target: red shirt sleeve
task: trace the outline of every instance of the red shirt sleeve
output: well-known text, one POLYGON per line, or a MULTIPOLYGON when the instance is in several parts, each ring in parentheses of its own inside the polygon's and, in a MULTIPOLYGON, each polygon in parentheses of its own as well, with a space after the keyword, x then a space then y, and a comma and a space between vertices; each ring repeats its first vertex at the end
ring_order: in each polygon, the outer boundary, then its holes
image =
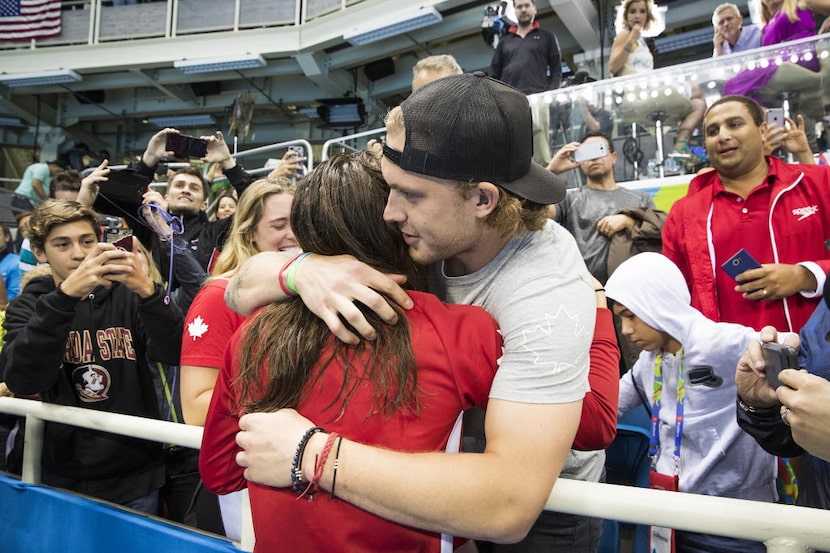
POLYGON ((620 353, 616 338, 612 314, 609 309, 598 308, 593 339, 590 352, 589 384, 591 390, 585 396, 583 400, 581 420, 573 445, 574 449, 587 451, 605 449, 610 445, 616 435, 617 411, 619 395, 619 367, 620 353))

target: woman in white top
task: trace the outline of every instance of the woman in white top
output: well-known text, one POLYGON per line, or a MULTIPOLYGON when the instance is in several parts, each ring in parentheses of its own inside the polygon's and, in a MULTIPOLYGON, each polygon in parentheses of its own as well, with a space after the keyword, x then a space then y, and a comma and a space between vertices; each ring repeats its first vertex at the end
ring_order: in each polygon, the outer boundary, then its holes
MULTIPOLYGON (((657 20, 655 7, 652 0, 624 0, 621 9, 622 14, 618 32, 612 47, 609 62, 609 69, 612 75, 621 76, 653 70, 653 57, 643 36, 644 32, 651 30, 649 37, 660 33, 653 28, 657 20)), ((690 154, 688 145, 691 132, 700 125, 706 106, 702 89, 696 85, 692 85, 690 92, 691 108, 679 124, 674 152, 686 155, 690 154)))

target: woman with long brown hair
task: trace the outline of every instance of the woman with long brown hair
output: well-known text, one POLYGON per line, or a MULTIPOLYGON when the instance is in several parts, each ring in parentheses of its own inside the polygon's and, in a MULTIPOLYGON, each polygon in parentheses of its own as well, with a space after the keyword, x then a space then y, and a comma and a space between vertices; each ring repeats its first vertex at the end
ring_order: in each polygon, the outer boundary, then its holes
POLYGON ((238 420, 244 413, 290 407, 327 427, 326 453, 319 463, 336 462, 340 436, 369 444, 406 451, 439 451, 444 449, 461 412, 475 404, 484 407, 501 352, 501 341, 493 318, 477 307, 442 304, 436 297, 419 291, 425 288, 424 272, 412 261, 400 233, 381 220, 388 190, 373 158, 364 152, 339 156, 321 164, 298 184, 291 213, 291 226, 302 249, 325 255, 351 255, 381 271, 405 274, 415 307, 399 314, 401 322, 386 326, 368 309, 362 309, 379 331, 376 339, 354 347, 340 342, 298 297, 263 308, 236 333, 227 352, 228 363, 221 371, 207 418, 199 467, 206 487, 221 494, 249 487, 257 551, 381 550, 388 551, 438 551, 439 534, 417 530, 382 519, 336 498, 336 492, 315 494, 314 475, 295 473, 294 491, 247 483, 236 461, 238 420), (295 501, 301 492, 315 501, 295 501))

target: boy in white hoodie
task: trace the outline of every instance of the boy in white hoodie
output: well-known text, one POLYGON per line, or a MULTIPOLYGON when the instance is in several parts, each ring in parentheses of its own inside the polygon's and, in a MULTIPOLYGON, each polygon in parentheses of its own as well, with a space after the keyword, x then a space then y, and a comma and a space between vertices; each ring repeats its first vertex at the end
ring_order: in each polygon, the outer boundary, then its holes
MULTIPOLYGON (((681 272, 668 258, 656 253, 641 253, 622 263, 606 283, 606 296, 613 301, 612 310, 622 319, 622 332, 643 349, 637 362, 620 380, 619 414, 646 403, 654 421, 651 442, 652 470, 670 478, 679 477, 678 491, 763 501, 775 501, 777 497, 775 482, 775 458, 762 450, 752 438, 738 427, 735 414, 736 387, 734 379, 735 367, 749 339, 759 339, 755 330, 738 324, 713 322, 690 305, 690 293, 681 272)), ((762 543, 710 535, 678 531, 675 535, 677 553, 766 552, 762 543)))

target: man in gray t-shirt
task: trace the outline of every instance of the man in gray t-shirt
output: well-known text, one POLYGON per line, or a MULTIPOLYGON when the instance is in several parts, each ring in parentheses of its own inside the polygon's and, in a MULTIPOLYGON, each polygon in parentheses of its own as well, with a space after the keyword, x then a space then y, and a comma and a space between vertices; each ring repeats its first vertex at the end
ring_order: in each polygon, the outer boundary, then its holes
MULTIPOLYGON (((557 174, 580 167, 585 175, 587 182, 585 186, 569 190, 565 199, 551 208, 551 216, 569 231, 574 237, 589 271, 601 282, 605 282, 610 274, 608 267, 608 255, 612 237, 616 234, 634 229, 643 221, 642 210, 656 210, 653 200, 648 193, 618 187, 614 177, 614 168, 617 158, 612 141, 600 133, 591 132, 579 143, 574 142, 566 145, 557 152, 548 165, 548 169, 557 174), (604 141, 606 155, 577 163, 571 159, 575 151, 581 146, 604 141)), ((649 238, 659 240, 661 227, 646 230, 654 235, 649 238)))
MULTIPOLYGON (((526 536, 539 517, 554 483, 559 475, 596 480, 602 472, 602 452, 571 452, 589 382, 589 352, 597 312, 595 290, 572 236, 546 217, 546 206, 564 199, 564 182, 532 161, 532 120, 527 98, 520 92, 479 72, 442 78, 424 86, 388 114, 381 170, 390 190, 383 218, 399 230, 414 262, 432 266, 439 282, 435 291, 451 300, 486 307, 499 324, 505 346, 485 413, 486 447, 482 453, 433 454, 405 453, 366 447, 343 438, 341 453, 351 468, 337 473, 337 497, 396 522, 446 534, 513 544, 526 536)), ((376 336, 353 300, 358 300, 392 323, 398 318, 379 293, 408 309, 413 302, 390 278, 353 260, 312 255, 304 260, 293 275, 302 300, 340 337, 352 344, 358 339, 343 322, 368 339, 376 336)), ((248 477, 261 484, 285 488, 299 438, 314 425, 293 412, 247 414, 240 422, 240 458, 248 477)), ((274 285, 287 260, 281 252, 267 252, 254 257, 229 285, 225 300, 238 311, 283 297, 274 285)), ((595 534, 588 522, 577 526, 569 515, 550 514, 560 534, 537 532, 555 550, 588 551, 595 534), (584 535, 585 547, 575 543, 584 535)), ((309 438, 302 458, 312 460, 322 449, 321 436, 309 438)), ((333 470, 323 467, 319 487, 333 492, 333 470)), ((476 328, 446 340, 467 340, 475 337, 476 328)))

